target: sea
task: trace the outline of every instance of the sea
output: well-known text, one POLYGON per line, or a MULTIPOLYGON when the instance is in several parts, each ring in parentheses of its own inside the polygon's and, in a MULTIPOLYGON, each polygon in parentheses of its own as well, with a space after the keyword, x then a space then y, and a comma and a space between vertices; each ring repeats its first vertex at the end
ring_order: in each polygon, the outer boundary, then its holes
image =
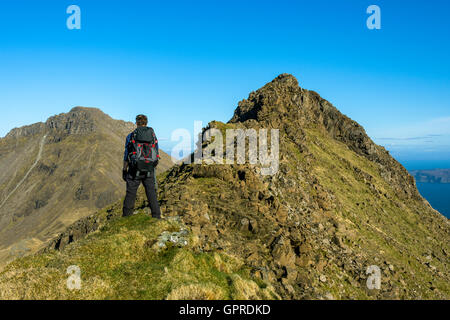
POLYGON ((417 183, 417 187, 419 191, 424 198, 428 200, 432 207, 441 213, 448 218, 450 218, 450 184, 444 184, 422 183, 417 183))
MULTIPOLYGON (((448 218, 450 218, 450 184, 417 183, 417 187, 421 195, 429 202, 432 207, 441 213, 448 218)), ((444 169, 450 168, 450 161, 415 161, 401 160, 399 161, 408 171, 417 170, 444 169)))

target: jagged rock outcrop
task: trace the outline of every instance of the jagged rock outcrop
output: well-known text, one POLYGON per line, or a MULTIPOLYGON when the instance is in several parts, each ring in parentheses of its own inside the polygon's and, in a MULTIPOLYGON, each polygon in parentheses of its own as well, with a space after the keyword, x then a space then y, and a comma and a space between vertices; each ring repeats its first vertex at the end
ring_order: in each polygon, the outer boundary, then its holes
POLYGON ((34 135, 44 132, 45 128, 46 127, 44 123, 40 122, 38 123, 26 126, 19 128, 15 128, 10 131, 5 137, 6 138, 13 138, 17 139, 21 137, 33 136, 34 135))
POLYGON ((51 130, 59 132, 63 132, 67 134, 83 134, 96 131, 107 121, 95 121, 105 117, 105 115, 98 109, 91 108, 75 107, 69 113, 57 115, 50 118, 46 121, 46 126, 51 130))
POLYGON ((294 141, 301 136, 301 129, 309 124, 314 123, 325 129, 332 138, 343 143, 353 151, 378 164, 381 172, 386 181, 397 187, 397 195, 417 199, 421 198, 414 184, 414 178, 396 161, 389 154, 384 148, 375 144, 368 136, 363 127, 356 122, 341 113, 329 102, 322 98, 315 91, 309 91, 299 87, 297 79, 289 74, 282 74, 259 90, 250 94, 248 99, 239 102, 238 107, 229 123, 245 123, 255 119, 260 127, 265 126, 282 129, 288 137, 294 141), (300 129, 300 134, 296 129, 300 129))

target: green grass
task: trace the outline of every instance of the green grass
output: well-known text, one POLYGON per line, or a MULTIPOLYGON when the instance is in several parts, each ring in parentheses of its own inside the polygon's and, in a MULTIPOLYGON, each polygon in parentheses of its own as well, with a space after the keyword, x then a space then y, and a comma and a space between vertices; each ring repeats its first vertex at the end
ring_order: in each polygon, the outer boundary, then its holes
MULTIPOLYGON (((328 138, 319 130, 307 129, 309 140, 308 147, 316 159, 316 165, 311 168, 313 175, 318 178, 320 184, 336 196, 337 202, 337 208, 333 210, 333 215, 345 220, 357 230, 359 239, 352 237, 352 234, 344 234, 345 244, 350 247, 359 244, 366 248, 366 256, 381 256, 383 260, 388 261, 395 266, 402 266, 404 273, 386 276, 395 284, 399 284, 400 280, 405 281, 410 291, 416 290, 418 296, 426 299, 433 298, 433 292, 422 287, 417 282, 417 278, 422 283, 431 283, 443 293, 450 291, 450 287, 447 281, 441 277, 434 276, 421 261, 421 257, 428 252, 441 250, 428 241, 424 241, 430 232, 417 213, 413 212, 413 208, 424 208, 412 200, 408 202, 397 197, 396 193, 392 188, 380 175, 379 170, 376 164, 348 149, 344 144, 328 138), (363 170, 362 175, 372 177, 370 182, 379 192, 372 190, 368 183, 352 169, 359 168, 363 170), (393 197, 388 199, 381 195, 385 193, 393 197), (401 203, 400 209, 395 203, 401 203)), ((344 285, 343 291, 355 294, 357 298, 362 298, 360 291, 347 287, 346 281, 335 280, 344 285)), ((434 261, 434 264, 439 265, 441 270, 446 270, 445 262, 434 261)), ((383 262, 368 261, 373 264, 378 264, 383 262)), ((329 292, 337 289, 328 288, 329 292)), ((340 270, 335 270, 337 275, 340 270)))
POLYGON ((256 298, 269 298, 276 297, 271 288, 259 280, 258 284, 249 278, 249 272, 243 267, 243 263, 236 258, 223 253, 215 252, 206 253, 196 252, 190 247, 170 247, 159 252, 148 245, 164 231, 178 231, 180 227, 179 222, 168 220, 156 220, 142 213, 130 217, 116 219, 85 239, 70 245, 64 250, 18 259, 7 267, 0 275, 0 298, 5 299, 176 299, 229 299, 247 296, 248 292, 256 298), (67 278, 66 269, 73 264, 81 269, 82 290, 69 290, 66 285, 67 278))

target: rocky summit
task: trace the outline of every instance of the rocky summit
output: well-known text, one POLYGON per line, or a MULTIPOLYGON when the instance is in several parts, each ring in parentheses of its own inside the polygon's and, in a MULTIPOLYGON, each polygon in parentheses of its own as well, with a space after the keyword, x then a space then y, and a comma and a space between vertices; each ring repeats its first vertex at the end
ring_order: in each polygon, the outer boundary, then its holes
MULTIPOLYGON (((124 143, 126 135, 134 128, 132 123, 113 119, 96 108, 75 107, 69 112, 50 117, 45 123, 39 123, 11 130, 4 138, 0 139, 0 165, 2 169, 0 173, 0 265, 17 257, 31 253, 45 246, 48 242, 74 222, 83 217, 120 199, 124 193, 124 183, 121 176, 124 143)), ((169 156, 163 153, 163 159, 159 170, 163 171, 171 165, 169 156)))
MULTIPOLYGON (((142 192, 138 200, 138 214, 126 219, 120 218, 121 202, 107 207, 76 223, 55 239, 40 254, 16 260, 0 273, 0 297, 6 298, 157 299, 450 299, 450 229, 448 219, 435 210, 418 194, 414 179, 384 148, 375 144, 360 125, 341 113, 330 103, 314 92, 301 88, 293 75, 282 74, 240 102, 231 120, 227 123, 213 121, 204 130, 216 128, 225 134, 227 129, 279 129, 279 167, 274 175, 263 175, 259 164, 250 164, 248 160, 242 164, 218 164, 196 163, 175 165, 159 177, 159 200, 165 219, 157 221, 148 217, 142 192), (61 284, 69 265, 80 266, 85 290, 72 291, 61 284), (78 241, 68 241, 75 234, 78 241)), ((211 144, 205 141, 200 148, 207 148, 211 144)))

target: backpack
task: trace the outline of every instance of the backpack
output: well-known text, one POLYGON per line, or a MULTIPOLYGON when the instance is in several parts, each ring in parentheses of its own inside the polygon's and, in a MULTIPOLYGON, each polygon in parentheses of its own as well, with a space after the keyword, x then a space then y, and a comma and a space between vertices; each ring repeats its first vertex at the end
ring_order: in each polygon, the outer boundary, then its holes
POLYGON ((149 127, 138 127, 132 134, 128 148, 128 155, 130 167, 137 171, 136 176, 143 174, 149 175, 153 171, 157 164, 159 159, 159 150, 156 148, 157 140, 153 129, 149 127))

